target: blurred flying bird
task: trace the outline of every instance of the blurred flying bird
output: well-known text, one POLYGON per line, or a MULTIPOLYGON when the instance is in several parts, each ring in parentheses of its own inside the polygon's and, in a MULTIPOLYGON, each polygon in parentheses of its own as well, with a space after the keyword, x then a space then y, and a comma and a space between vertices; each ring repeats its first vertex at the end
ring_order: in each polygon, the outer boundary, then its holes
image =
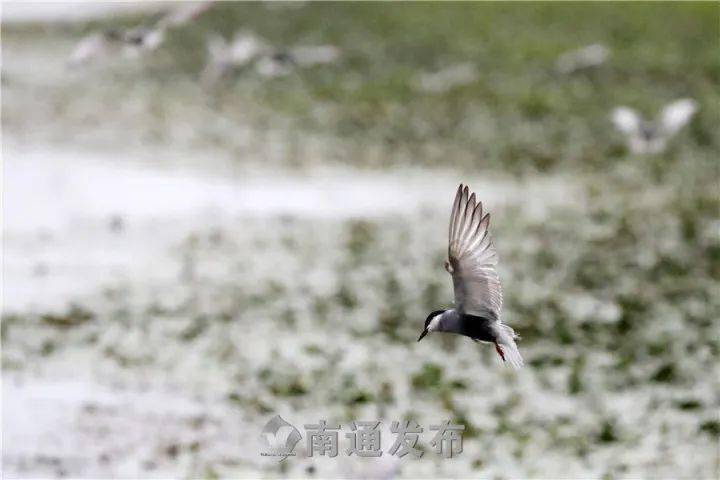
POLYGON ((68 59, 68 66, 79 66, 100 58, 115 56, 121 54, 123 50, 123 34, 120 30, 110 29, 103 32, 90 34, 82 38, 78 43, 68 59))
POLYGON ((433 311, 427 318, 418 342, 430 332, 448 332, 467 336, 476 341, 493 343, 502 360, 519 369, 524 363, 515 341, 518 337, 510 327, 502 323, 500 316, 502 305, 502 293, 500 281, 495 267, 498 259, 489 229, 490 213, 483 214, 482 202, 476 201, 475 193, 470 193, 468 187, 461 184, 458 188, 450 217, 448 259, 445 264, 446 271, 451 274, 454 287, 455 309, 433 311))
POLYGON ((146 52, 155 50, 164 40, 164 31, 145 27, 137 27, 127 30, 109 29, 99 33, 93 33, 83 38, 76 46, 68 60, 68 66, 79 66, 103 59, 121 56, 128 58, 135 58, 146 52))
POLYGON ((123 34, 121 38, 126 49, 126 53, 131 56, 136 56, 143 52, 153 51, 161 45, 165 38, 165 30, 160 28, 141 27, 143 26, 126 30, 123 34))
POLYGON ((563 54, 559 56, 556 62, 556 67, 557 71, 563 74, 571 74, 578 71, 597 67, 603 64, 610 57, 610 50, 605 46, 599 43, 595 43, 563 54))
POLYGON ((212 36, 208 42, 209 60, 202 74, 203 82, 207 84, 214 84, 222 78, 253 63, 256 72, 263 77, 276 77, 290 74, 294 68, 304 68, 336 61, 340 55, 340 50, 336 47, 329 45, 307 46, 298 46, 285 49, 272 47, 264 40, 250 32, 242 31, 236 33, 230 42, 219 35, 212 36))
POLYGON ((262 76, 272 78, 286 75, 290 73, 295 65, 295 60, 287 51, 278 50, 259 58, 255 66, 257 73, 262 76))
POLYGON ((140 26, 127 29, 108 29, 102 32, 95 32, 81 39, 71 54, 67 62, 69 66, 75 67, 105 58, 121 56, 134 59, 144 53, 155 50, 164 42, 166 33, 169 29, 185 25, 206 11, 212 6, 212 2, 202 2, 200 3, 184 4, 163 16, 153 26, 140 26))
POLYGON ((698 107, 697 102, 691 99, 680 99, 666 105, 655 120, 651 121, 643 119, 636 111, 628 107, 622 106, 615 108, 612 113, 612 121, 618 131, 626 136, 628 148, 635 154, 659 154, 665 150, 670 139, 678 133, 692 118, 698 107))
POLYGON ((340 50, 336 47, 329 45, 321 45, 317 46, 298 46, 287 49, 277 49, 259 59, 256 65, 256 69, 259 74, 266 77, 275 77, 289 74, 295 68, 306 68, 318 65, 331 63, 337 60, 340 56, 340 50))
POLYGON ((264 40, 247 31, 237 31, 230 42, 217 34, 209 38, 207 46, 209 59, 202 74, 203 83, 213 84, 224 77, 256 60, 257 58, 270 52, 270 48, 264 40))

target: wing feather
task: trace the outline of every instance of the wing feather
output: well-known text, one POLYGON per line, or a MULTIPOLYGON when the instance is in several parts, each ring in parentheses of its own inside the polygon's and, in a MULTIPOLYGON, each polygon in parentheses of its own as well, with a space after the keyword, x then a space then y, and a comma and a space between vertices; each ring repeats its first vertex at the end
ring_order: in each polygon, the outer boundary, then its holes
POLYGON ((455 296, 455 305, 457 310, 464 313, 499 319, 502 306, 502 291, 500 281, 495 266, 498 260, 496 252, 489 229, 490 214, 483 214, 482 202, 476 202, 476 195, 470 192, 467 186, 461 184, 458 188, 452 210, 449 227, 449 244, 448 253, 452 274, 455 296))
POLYGON ((464 209, 463 218, 460 229, 457 246, 460 250, 461 254, 463 249, 466 246, 472 220, 472 213, 475 207, 475 195, 473 192, 468 199, 464 209))
POLYGON ((478 202, 474 208, 469 218, 468 226, 464 234, 462 243, 463 247, 461 251, 458 252, 458 256, 464 255, 471 247, 474 236, 481 221, 482 207, 482 203, 478 202))
POLYGON ((451 216, 449 228, 449 242, 453 238, 456 220, 456 215, 458 210, 462 195, 462 183, 458 188, 451 213, 451 216))
POLYGON ((456 214, 456 220, 453 234, 453 238, 457 240, 461 233, 464 226, 464 222, 465 206, 467 205, 468 197, 468 187, 463 187, 461 196, 460 200, 456 214))

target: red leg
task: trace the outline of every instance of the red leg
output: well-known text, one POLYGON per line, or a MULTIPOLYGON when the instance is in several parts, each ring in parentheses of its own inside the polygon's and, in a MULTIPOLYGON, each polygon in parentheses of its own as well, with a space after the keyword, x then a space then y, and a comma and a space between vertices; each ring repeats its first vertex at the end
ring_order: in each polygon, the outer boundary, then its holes
POLYGON ((498 354, 499 354, 503 361, 505 361, 505 357, 503 352, 502 351, 502 350, 497 343, 495 343, 495 347, 498 354))

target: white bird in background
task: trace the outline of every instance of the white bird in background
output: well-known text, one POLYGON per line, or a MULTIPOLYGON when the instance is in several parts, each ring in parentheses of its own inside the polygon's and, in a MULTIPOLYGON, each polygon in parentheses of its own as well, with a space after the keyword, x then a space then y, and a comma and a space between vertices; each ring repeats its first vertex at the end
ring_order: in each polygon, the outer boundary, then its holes
POLYGON ((258 59, 255 65, 256 72, 261 76, 269 78, 279 77, 287 75, 291 73, 295 64, 293 59, 287 51, 277 50, 258 59))
POLYGON ((68 60, 67 65, 73 67, 83 65, 99 58, 115 56, 121 54, 123 50, 122 32, 112 29, 99 33, 93 33, 82 38, 75 47, 68 60))
POLYGON ((298 46, 285 49, 275 48, 263 39, 247 31, 238 31, 229 42, 219 35, 215 35, 208 40, 208 47, 209 60, 202 74, 203 83, 212 85, 224 77, 253 63, 255 70, 262 77, 276 77, 289 74, 296 67, 304 68, 322 64, 332 63, 340 57, 340 50, 336 47, 329 45, 307 46, 298 46))
POLYGON ((579 71, 597 67, 606 62, 610 55, 610 49, 600 43, 596 43, 563 54, 559 56, 556 62, 556 68, 559 73, 566 74, 571 74, 579 71))
POLYGON ((458 188, 452 210, 449 228, 448 260, 445 265, 446 270, 451 274, 454 287, 455 309, 433 311, 427 318, 418 342, 430 332, 448 332, 467 336, 476 341, 493 343, 501 359, 515 368, 520 368, 524 362, 515 342, 518 337, 510 327, 502 323, 500 316, 502 305, 502 291, 500 281, 495 267, 498 259, 489 229, 490 213, 483 215, 482 203, 476 200, 475 194, 469 192, 468 187, 461 184, 458 188))
POLYGON ((81 39, 71 54, 68 60, 68 66, 75 67, 105 58, 121 56, 128 58, 135 58, 144 53, 156 50, 165 40, 166 33, 169 29, 182 26, 197 18, 212 6, 211 2, 184 4, 163 16, 152 27, 140 26, 125 30, 119 29, 109 29, 102 32, 95 32, 81 39))
POLYGON ((669 140, 679 132, 691 119, 698 109, 697 102, 691 99, 680 99, 666 105, 661 111, 657 119, 650 121, 644 119, 634 110, 628 107, 622 106, 615 108, 612 113, 612 122, 618 130, 626 136, 628 147, 634 154, 658 154, 663 152, 667 147, 669 140))
POLYGON ((317 46, 298 46, 285 49, 277 49, 259 59, 256 65, 256 70, 261 76, 270 77, 276 77, 286 75, 292 72, 293 68, 307 68, 319 65, 331 63, 337 60, 340 56, 340 50, 336 47, 329 45, 319 45, 317 46))
POLYGON ((270 52, 270 46, 262 39, 248 31, 237 31, 230 42, 217 33, 208 39, 207 47, 209 59, 202 75, 203 82, 207 84, 213 84, 237 69, 243 68, 261 56, 270 52))

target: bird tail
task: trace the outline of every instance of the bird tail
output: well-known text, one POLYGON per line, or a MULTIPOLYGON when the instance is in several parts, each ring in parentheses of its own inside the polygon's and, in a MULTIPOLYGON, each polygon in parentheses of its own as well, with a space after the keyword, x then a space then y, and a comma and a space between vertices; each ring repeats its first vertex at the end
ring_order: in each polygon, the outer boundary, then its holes
POLYGON ((515 340, 520 338, 511 327, 500 323, 500 331, 495 344, 498 353, 505 363, 509 363, 513 368, 518 369, 522 367, 524 363, 522 357, 516 344, 515 340))

